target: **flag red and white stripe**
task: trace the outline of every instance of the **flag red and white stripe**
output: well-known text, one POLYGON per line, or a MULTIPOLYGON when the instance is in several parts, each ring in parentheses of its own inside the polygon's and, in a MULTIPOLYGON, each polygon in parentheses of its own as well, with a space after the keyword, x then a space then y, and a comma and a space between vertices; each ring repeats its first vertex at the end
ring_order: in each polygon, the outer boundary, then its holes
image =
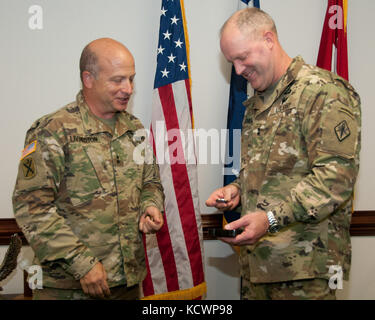
POLYGON ((147 264, 148 274, 142 285, 144 299, 195 299, 204 295, 206 291, 203 262, 203 239, 197 185, 197 166, 194 148, 194 140, 191 134, 193 127, 193 116, 189 74, 187 34, 184 26, 183 3, 179 1, 162 1, 158 51, 158 59, 153 96, 153 103, 151 131, 152 143, 155 155, 159 164, 161 179, 166 197, 165 204, 164 227, 154 235, 147 235, 144 240, 147 257, 147 264))

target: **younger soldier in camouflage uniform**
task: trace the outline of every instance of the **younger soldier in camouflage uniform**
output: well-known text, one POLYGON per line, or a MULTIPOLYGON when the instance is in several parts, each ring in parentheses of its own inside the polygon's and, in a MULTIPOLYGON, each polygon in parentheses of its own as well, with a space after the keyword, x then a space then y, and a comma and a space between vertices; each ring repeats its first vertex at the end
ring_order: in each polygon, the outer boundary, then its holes
POLYGON ((81 57, 81 74, 83 89, 77 96, 76 101, 49 115, 43 117, 35 122, 27 133, 25 146, 20 163, 13 199, 15 216, 35 254, 35 263, 42 266, 44 289, 34 291, 34 299, 86 299, 90 298, 133 299, 138 297, 138 285, 146 276, 145 257, 140 230, 145 233, 156 232, 164 224, 162 215, 164 196, 156 161, 150 164, 135 162, 133 156, 134 149, 143 142, 135 133, 144 128, 139 120, 125 111, 133 89, 133 81, 135 74, 134 59, 126 47, 112 39, 98 39, 86 46, 81 57))
POLYGON ((221 38, 221 48, 226 58, 233 63, 237 73, 245 77, 256 91, 255 95, 244 103, 246 110, 243 122, 241 154, 241 170, 239 178, 230 185, 215 191, 205 203, 225 210, 235 208, 241 201, 243 217, 225 227, 229 229, 243 228, 245 232, 233 239, 224 239, 229 243, 242 246, 240 258, 243 285, 242 294, 244 299, 335 299, 334 287, 328 281, 333 275, 332 271, 342 270, 343 279, 348 279, 351 259, 351 249, 349 229, 351 218, 353 190, 359 168, 361 112, 359 96, 348 82, 332 73, 304 63, 301 57, 289 58, 278 42, 276 29, 271 18, 261 10, 255 8, 244 10, 234 14, 223 27, 221 38), (225 198, 229 203, 216 205, 216 198, 225 198))

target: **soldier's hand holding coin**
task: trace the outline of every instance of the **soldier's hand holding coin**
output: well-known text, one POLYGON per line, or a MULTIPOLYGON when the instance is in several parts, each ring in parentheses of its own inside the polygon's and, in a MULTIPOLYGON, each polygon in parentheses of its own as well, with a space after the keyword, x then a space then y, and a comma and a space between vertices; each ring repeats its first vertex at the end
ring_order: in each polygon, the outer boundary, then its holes
POLYGON ((145 212, 141 215, 139 223, 139 230, 144 233, 154 233, 161 229, 164 223, 164 221, 162 213, 156 207, 150 206, 146 208, 145 212))

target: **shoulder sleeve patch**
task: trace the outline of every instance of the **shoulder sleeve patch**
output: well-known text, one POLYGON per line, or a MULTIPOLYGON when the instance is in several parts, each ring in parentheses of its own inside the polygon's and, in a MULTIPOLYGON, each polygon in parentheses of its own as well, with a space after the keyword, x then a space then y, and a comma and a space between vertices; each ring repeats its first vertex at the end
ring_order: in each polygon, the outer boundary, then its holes
POLYGON ((351 132, 350 133, 350 129, 346 121, 347 120, 344 120, 340 122, 334 129, 338 140, 341 142, 350 136, 351 132))
POLYGON ((27 145, 22 152, 21 157, 20 161, 21 160, 22 160, 26 157, 34 152, 35 152, 37 145, 37 140, 34 140, 34 141, 27 145))
POLYGON ((29 157, 22 160, 21 159, 22 165, 22 169, 24 178, 27 179, 31 179, 36 176, 36 168, 35 163, 32 157, 29 157))
POLYGON ((359 129, 359 125, 357 120, 354 116, 350 116, 347 112, 343 112, 340 107, 334 108, 327 112, 324 118, 324 122, 322 124, 322 137, 321 144, 319 149, 332 153, 336 153, 342 156, 349 158, 354 157, 357 149, 359 129))

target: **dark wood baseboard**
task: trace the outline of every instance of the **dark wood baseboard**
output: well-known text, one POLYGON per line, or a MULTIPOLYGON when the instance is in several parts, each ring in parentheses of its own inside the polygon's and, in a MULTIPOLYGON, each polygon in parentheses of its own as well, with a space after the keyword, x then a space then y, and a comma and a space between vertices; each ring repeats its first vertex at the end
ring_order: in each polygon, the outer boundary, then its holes
POLYGON ((351 236, 375 236, 375 211, 355 211, 352 216, 350 231, 351 236))
MULTIPOLYGON (((375 211, 355 211, 352 216, 350 231, 351 236, 375 236, 375 211)), ((223 213, 216 213, 214 214, 202 214, 202 223, 204 238, 206 240, 212 240, 213 238, 208 235, 208 228, 218 228, 222 227, 223 213)))
POLYGON ((28 296, 23 294, 5 294, 0 296, 0 301, 3 300, 32 300, 32 296, 28 296))
POLYGON ((16 220, 13 218, 6 218, 4 219, 0 219, 0 245, 9 245, 11 236, 16 233, 20 236, 24 245, 26 245, 27 241, 24 236, 22 232, 22 231, 17 224, 16 220))
MULTIPOLYGON (((352 217, 352 221, 350 231, 351 236, 375 236, 375 211, 355 211, 352 217)), ((16 223, 15 219, 11 218, 7 218, 5 219, 0 219, 0 245, 8 245, 10 241, 10 236, 16 233, 20 236, 25 246, 27 242, 21 230, 16 223)), ((209 228, 220 228, 222 225, 222 221, 223 213, 215 213, 213 214, 202 214, 202 225, 204 237, 204 240, 212 240, 213 238, 209 236, 208 231, 209 228)))

